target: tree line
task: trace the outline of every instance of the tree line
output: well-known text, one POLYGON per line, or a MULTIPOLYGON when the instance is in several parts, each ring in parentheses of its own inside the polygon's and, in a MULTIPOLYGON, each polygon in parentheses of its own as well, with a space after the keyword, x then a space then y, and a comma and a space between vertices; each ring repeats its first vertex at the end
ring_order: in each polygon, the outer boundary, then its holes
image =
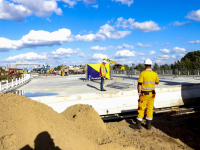
MULTIPOLYGON (((153 64, 153 68, 151 69, 156 70, 168 70, 172 69, 175 70, 173 69, 184 70, 191 70, 200 69, 200 50, 196 50, 198 51, 189 52, 183 57, 179 60, 175 61, 173 64, 167 65, 169 64, 160 65, 160 66, 156 63, 153 64)), ((134 67, 134 69, 139 70, 143 70, 145 69, 143 64, 140 63, 134 67)), ((128 70, 133 68, 128 66, 129 65, 124 65, 127 70, 128 70)))

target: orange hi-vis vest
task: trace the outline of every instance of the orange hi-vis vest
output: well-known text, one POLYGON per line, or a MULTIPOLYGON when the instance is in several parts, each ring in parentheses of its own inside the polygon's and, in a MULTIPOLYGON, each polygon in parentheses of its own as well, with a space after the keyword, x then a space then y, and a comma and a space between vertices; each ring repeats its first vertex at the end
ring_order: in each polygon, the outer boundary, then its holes
POLYGON ((159 83, 159 79, 157 73, 151 70, 152 69, 148 69, 142 72, 141 73, 138 80, 138 83, 142 84, 142 86, 141 90, 144 91, 151 91, 155 90, 155 84, 158 83, 159 83))
POLYGON ((105 65, 102 64, 100 67, 100 71, 99 75, 100 77, 105 76, 106 76, 106 72, 105 65))

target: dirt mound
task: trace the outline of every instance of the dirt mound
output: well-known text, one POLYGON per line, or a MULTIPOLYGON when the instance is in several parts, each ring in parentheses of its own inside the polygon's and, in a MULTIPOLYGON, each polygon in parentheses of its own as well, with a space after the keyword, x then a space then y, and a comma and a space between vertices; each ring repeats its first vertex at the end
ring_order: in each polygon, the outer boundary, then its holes
MULTIPOLYGON (((30 147, 34 148, 42 146, 38 141, 42 136, 49 137, 46 142, 46 146, 53 145, 48 143, 55 143, 55 147, 58 146, 62 149, 76 150, 80 149, 87 150, 89 144, 91 150, 96 149, 96 145, 78 133, 76 131, 72 125, 64 116, 59 114, 49 107, 44 104, 31 100, 23 96, 23 97, 13 94, 0 94, 0 125, 1 129, 0 136, 0 150, 14 150, 19 149, 23 147, 30 147)), ((45 142, 45 141, 41 144, 45 146, 45 142)))
POLYGON ((69 120, 73 121, 73 125, 83 133, 88 139, 93 140, 99 144, 101 144, 107 142, 109 141, 105 141, 106 139, 109 140, 108 137, 109 137, 106 131, 106 126, 103 121, 100 117, 98 113, 96 112, 94 108, 93 108, 89 105, 78 104, 67 108, 62 114, 63 115, 69 120))
MULTIPOLYGON (((80 104, 69 107, 64 112, 60 114, 56 112, 51 108, 46 105, 21 96, 8 93, 10 94, 0 94, 0 150, 62 150, 128 150, 141 149, 148 150, 153 149, 157 150, 164 149, 191 149, 180 140, 170 136, 158 129, 163 122, 159 122, 157 128, 152 127, 152 131, 148 131, 143 127, 140 131, 129 128, 130 125, 136 123, 131 119, 114 122, 106 123, 103 122, 97 112, 89 105, 84 105, 80 104)), ((173 125, 175 121, 169 123, 173 125)), ((142 124, 145 125, 145 120, 142 124)))

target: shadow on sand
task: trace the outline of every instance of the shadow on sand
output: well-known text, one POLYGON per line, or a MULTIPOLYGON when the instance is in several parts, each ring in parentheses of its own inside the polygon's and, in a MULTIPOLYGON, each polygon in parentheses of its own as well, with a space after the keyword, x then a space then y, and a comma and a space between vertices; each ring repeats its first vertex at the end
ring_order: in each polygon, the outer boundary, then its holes
POLYGON ((45 131, 46 132, 43 132, 39 134, 38 135, 35 140, 34 143, 34 149, 32 148, 28 145, 27 145, 20 149, 21 150, 61 150, 59 147, 55 146, 55 145, 52 138, 51 137, 49 133, 45 131))

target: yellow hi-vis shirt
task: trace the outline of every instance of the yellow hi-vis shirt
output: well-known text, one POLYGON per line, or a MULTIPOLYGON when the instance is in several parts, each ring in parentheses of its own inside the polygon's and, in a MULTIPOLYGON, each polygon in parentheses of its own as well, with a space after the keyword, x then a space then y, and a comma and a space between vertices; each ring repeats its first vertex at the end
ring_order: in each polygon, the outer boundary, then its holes
POLYGON ((101 64, 99 74, 100 77, 105 76, 106 76, 106 72, 105 65, 101 64))
POLYGON ((142 84, 142 89, 140 90, 145 91, 151 91, 155 90, 155 84, 158 83, 159 83, 159 79, 157 73, 151 70, 152 69, 148 69, 140 73, 139 79, 138 80, 138 84, 142 84))

